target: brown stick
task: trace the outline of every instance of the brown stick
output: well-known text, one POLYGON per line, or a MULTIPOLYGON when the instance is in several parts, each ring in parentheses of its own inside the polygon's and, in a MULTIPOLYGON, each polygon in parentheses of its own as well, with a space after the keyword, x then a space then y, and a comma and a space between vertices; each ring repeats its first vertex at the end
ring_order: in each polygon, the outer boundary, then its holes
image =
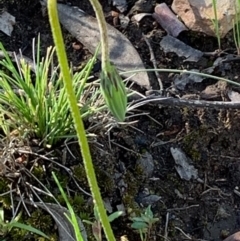
POLYGON ((148 96, 139 100, 133 101, 131 108, 132 109, 142 106, 146 104, 153 104, 153 103, 161 105, 174 106, 184 107, 185 106, 195 108, 201 108, 230 109, 240 109, 240 102, 234 102, 226 101, 228 102, 220 101, 213 101, 195 100, 191 100, 179 99, 171 97, 165 97, 153 95, 148 96))

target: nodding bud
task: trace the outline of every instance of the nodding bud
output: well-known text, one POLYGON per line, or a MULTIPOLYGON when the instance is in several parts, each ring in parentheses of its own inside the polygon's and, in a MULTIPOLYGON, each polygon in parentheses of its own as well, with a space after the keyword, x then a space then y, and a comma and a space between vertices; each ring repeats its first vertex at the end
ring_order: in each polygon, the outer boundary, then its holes
POLYGON ((100 79, 101 79, 100 85, 101 87, 101 91, 103 95, 105 101, 108 108, 112 114, 117 120, 121 122, 125 120, 126 111, 127 107, 127 95, 125 85, 122 79, 114 65, 107 63, 105 69, 102 70, 100 79))

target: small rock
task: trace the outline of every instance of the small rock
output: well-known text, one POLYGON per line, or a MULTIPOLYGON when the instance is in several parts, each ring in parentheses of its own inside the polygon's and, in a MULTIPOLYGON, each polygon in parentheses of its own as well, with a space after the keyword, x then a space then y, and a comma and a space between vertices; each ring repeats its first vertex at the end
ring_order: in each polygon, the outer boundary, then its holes
MULTIPOLYGON (((185 90, 185 89, 188 83, 189 84, 198 83, 202 82, 202 81, 207 78, 194 74, 183 73, 180 75, 175 75, 173 79, 174 79, 174 87, 175 87, 180 90, 185 90)), ((198 72, 200 71, 196 69, 191 69, 190 71, 198 72)))
POLYGON ((105 209, 110 213, 114 212, 113 211, 113 209, 109 198, 106 198, 103 200, 105 209))
POLYGON ((180 57, 184 56, 186 58, 185 61, 192 62, 198 62, 201 58, 203 55, 203 53, 202 52, 187 45, 181 41, 169 35, 168 35, 164 37, 163 37, 160 43, 160 45, 166 53, 169 52, 173 52, 177 54, 180 57))
POLYGON ((182 31, 186 31, 187 29, 182 22, 179 21, 179 20, 169 8, 165 3, 160 3, 162 4, 158 4, 155 8, 155 13, 154 11, 153 16, 156 20, 162 27, 167 33, 175 37, 177 37, 182 31))
POLYGON ((219 206, 217 212, 216 217, 215 215, 215 220, 225 219, 231 216, 223 206, 219 206))
POLYGON ((115 5, 117 9, 121 12, 125 12, 127 9, 128 5, 126 1, 127 0, 113 0, 112 3, 114 7, 115 5))
POLYGON ((148 152, 145 152, 140 159, 137 160, 137 165, 140 166, 140 167, 145 175, 145 176, 150 177, 152 176, 154 169, 154 163, 152 155, 148 152))
POLYGON ((8 13, 9 12, 4 11, 4 12, 0 14, 0 31, 4 32, 6 35, 11 36, 11 34, 13 30, 13 26, 16 22, 15 21, 15 17, 8 13))
POLYGON ((232 235, 225 239, 223 240, 226 241, 240 241, 240 232, 237 232, 233 234, 232 235))
POLYGON ((152 205, 159 201, 161 198, 160 196, 153 194, 147 196, 141 199, 143 200, 141 201, 142 205, 146 207, 150 205, 152 205))
POLYGON ((123 212, 121 216, 125 216, 126 214, 126 209, 123 203, 120 204, 116 206, 116 207, 118 211, 122 211, 123 212))
POLYGON ((152 205, 159 201, 162 198, 159 196, 154 194, 150 194, 149 190, 147 188, 143 188, 145 189, 140 192, 139 192, 136 198, 137 203, 143 205, 145 207, 150 206, 148 205, 152 205))
POLYGON ((232 90, 228 90, 227 94, 229 98, 232 102, 240 102, 240 94, 237 92, 232 90))
MULTIPOLYGON (((211 36, 217 36, 214 30, 214 26, 213 21, 215 18, 214 12, 212 4, 212 0, 174 0, 172 4, 172 9, 182 20, 189 29, 199 32, 203 32, 211 36)), ((236 13, 235 8, 235 0, 222 0, 217 2, 217 19, 219 26, 219 34, 222 39, 233 27, 233 20, 235 20, 236 13)))
POLYGON ((175 161, 175 168, 181 178, 188 181, 192 179, 197 179, 198 175, 198 171, 194 166, 189 164, 190 160, 191 161, 180 148, 175 148, 171 147, 170 150, 173 157, 175 161))

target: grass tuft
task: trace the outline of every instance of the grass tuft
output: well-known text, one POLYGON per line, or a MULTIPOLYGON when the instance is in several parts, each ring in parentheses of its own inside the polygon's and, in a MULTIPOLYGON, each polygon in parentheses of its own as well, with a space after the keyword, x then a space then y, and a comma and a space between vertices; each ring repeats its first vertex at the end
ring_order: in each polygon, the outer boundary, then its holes
MULTIPOLYGON (((34 40, 33 43, 33 62, 31 63, 24 58, 15 55, 15 60, 12 60, 0 42, 0 50, 3 51, 5 58, 0 61, 0 79, 1 83, 0 94, 0 125, 7 137, 12 130, 17 130, 21 136, 29 136, 33 135, 41 140, 41 144, 45 146, 51 146, 63 138, 75 136, 75 130, 67 99, 67 94, 64 88, 63 78, 58 67, 54 67, 53 63, 55 59, 55 48, 51 47, 48 48, 45 57, 41 58, 40 47, 40 38, 38 38, 36 50, 34 40)), ((105 108, 104 102, 98 99, 101 98, 99 88, 96 88, 96 82, 87 83, 91 70, 96 59, 96 54, 87 64, 81 72, 71 73, 74 91, 78 101, 82 117, 85 118, 105 108)))

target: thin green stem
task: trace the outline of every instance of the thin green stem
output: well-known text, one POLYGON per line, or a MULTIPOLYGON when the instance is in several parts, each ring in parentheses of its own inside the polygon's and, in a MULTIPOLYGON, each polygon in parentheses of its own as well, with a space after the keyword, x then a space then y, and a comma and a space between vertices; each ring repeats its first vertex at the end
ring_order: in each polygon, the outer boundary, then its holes
POLYGON ((177 73, 195 74, 196 75, 208 78, 216 79, 217 80, 221 80, 233 85, 240 86, 240 83, 224 78, 212 75, 199 72, 185 70, 171 69, 137 69, 139 70, 134 70, 122 72, 118 73, 121 75, 134 74, 140 72, 151 72, 155 71, 160 72, 177 73))
MULTIPOLYGON (((56 47, 56 50, 63 79, 68 97, 68 99, 74 122, 80 146, 87 178, 99 215, 106 236, 109 241, 114 241, 115 239, 110 225, 99 189, 93 165, 88 143, 85 130, 83 123, 77 103, 77 100, 74 91, 71 78, 66 54, 58 16, 56 0, 48 0, 48 7, 49 17, 52 33, 56 47)), ((108 55, 104 55, 105 59, 108 55)))
POLYGON ((98 0, 89 0, 95 12, 98 22, 100 31, 101 45, 102 63, 102 68, 104 72, 106 69, 106 65, 108 64, 109 60, 109 52, 108 41, 107 26, 103 12, 102 7, 98 0))
POLYGON ((236 0, 235 5, 235 19, 233 19, 233 32, 234 40, 236 47, 238 56, 239 54, 240 56, 240 11, 239 13, 240 9, 240 0, 236 0))
POLYGON ((216 0, 212 0, 213 7, 214 11, 214 17, 215 19, 213 21, 215 30, 216 38, 217 36, 218 46, 220 50, 221 48, 221 42, 219 29, 219 25, 217 11, 217 2, 216 0))

